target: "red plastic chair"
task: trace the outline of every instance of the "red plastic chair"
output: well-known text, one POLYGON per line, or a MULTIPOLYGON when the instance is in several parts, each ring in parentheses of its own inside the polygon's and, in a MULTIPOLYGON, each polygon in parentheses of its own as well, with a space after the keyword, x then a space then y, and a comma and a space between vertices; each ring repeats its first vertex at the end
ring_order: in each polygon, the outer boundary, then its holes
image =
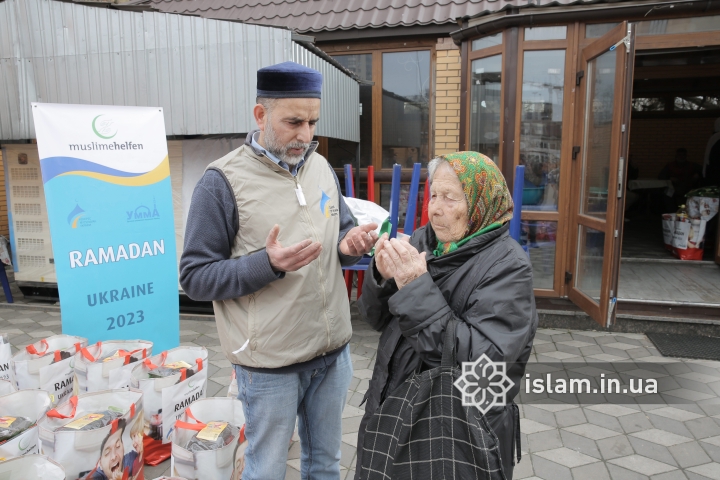
MULTIPOLYGON (((362 286, 364 279, 364 274, 369 264, 369 259, 367 262, 363 262, 364 259, 351 269, 345 269, 345 281, 348 294, 348 299, 351 299, 352 287, 353 273, 357 272, 358 283, 357 292, 357 298, 359 299, 362 293, 362 286)), ((367 182, 368 188, 368 200, 374 202, 375 198, 374 171, 374 166, 368 166, 368 178, 367 182)), ((351 192, 354 198, 354 184, 353 179, 352 166, 348 164, 345 166, 346 184, 346 192, 351 192)))

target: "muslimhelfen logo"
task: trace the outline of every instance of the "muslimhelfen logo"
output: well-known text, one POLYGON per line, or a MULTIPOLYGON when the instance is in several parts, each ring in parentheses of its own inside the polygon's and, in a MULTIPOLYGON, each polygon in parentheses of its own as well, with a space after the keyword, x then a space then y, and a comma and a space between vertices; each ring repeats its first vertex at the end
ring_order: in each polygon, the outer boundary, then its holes
POLYGON ((111 139, 117 135, 117 127, 114 120, 110 117, 101 114, 95 117, 92 122, 92 129, 95 134, 100 138, 106 140, 111 139))
POLYGON ((475 362, 462 362, 462 374, 454 383, 455 387, 462 393, 462 405, 467 406, 475 406, 485 415, 493 406, 505 406, 507 402, 506 394, 516 384, 506 375, 506 362, 493 362, 486 354, 482 354, 475 362))

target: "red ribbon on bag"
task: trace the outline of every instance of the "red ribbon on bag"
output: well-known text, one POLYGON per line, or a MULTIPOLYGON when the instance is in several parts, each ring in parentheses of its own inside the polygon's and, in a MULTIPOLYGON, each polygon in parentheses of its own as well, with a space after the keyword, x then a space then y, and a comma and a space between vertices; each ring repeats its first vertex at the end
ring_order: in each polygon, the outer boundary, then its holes
POLYGON ((193 415, 189 407, 185 411, 187 417, 195 421, 197 423, 191 423, 185 422, 178 420, 175 423, 175 428, 181 428, 189 430, 200 431, 208 425, 198 421, 193 415))
POLYGON ((45 350, 41 352, 38 352, 34 345, 27 345, 26 347, 26 351, 31 354, 34 355, 42 355, 46 354, 49 348, 49 347, 48 343, 46 339, 41 339, 40 343, 45 346, 45 350))
POLYGON ((78 399, 77 395, 70 398, 69 402, 72 406, 71 414, 67 415, 60 413, 56 408, 51 410, 46 413, 48 417, 61 419, 74 418, 77 409, 78 399))
MULTIPOLYGON (((127 351, 123 349, 119 349, 116 353, 117 353, 118 357, 124 357, 124 365, 129 364, 130 357, 136 353, 141 351, 141 349, 137 349, 132 351, 127 351)), ((97 358, 92 356, 86 348, 81 349, 82 354, 88 361, 92 363, 96 362, 97 358)), ((147 351, 144 347, 142 350, 142 357, 144 360, 147 356, 147 351)), ((101 347, 102 343, 103 342, 99 341, 95 344, 98 349, 101 347)), ((76 348, 81 344, 77 343, 76 348)))
MULTIPOLYGON (((150 359, 151 358, 146 358, 143 362, 148 369, 153 370, 159 367, 158 366, 158 365, 153 364, 150 359)), ((164 365, 165 362, 167 357, 168 353, 169 352, 165 351, 161 353, 161 361, 160 366, 164 365)))

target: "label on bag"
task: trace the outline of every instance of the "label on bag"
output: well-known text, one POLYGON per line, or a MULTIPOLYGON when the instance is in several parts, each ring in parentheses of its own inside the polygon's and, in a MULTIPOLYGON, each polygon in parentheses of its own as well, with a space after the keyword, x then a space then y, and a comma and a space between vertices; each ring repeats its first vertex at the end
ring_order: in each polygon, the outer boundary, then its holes
POLYGON ((11 362, 12 356, 11 351, 11 347, 9 343, 0 343, 0 380, 5 380, 9 381, 14 382, 13 370, 11 366, 11 362))
POLYGON ((40 388, 50 393, 53 405, 54 406, 67 399, 73 393, 74 375, 74 357, 69 358, 40 368, 39 372, 40 388))
POLYGON ((16 419, 16 417, 0 417, 0 428, 9 428, 16 419))
POLYGON ((162 409, 163 443, 167 443, 171 441, 176 420, 184 413, 186 408, 199 399, 205 398, 207 379, 207 368, 203 368, 202 370, 189 377, 184 381, 180 382, 175 385, 168 387, 162 389, 162 409))
POLYGON ((164 366, 171 369, 180 369, 184 368, 187 369, 191 369, 192 367, 191 365, 186 362, 182 361, 172 362, 174 363, 165 364, 164 366))
POLYGON ((197 438, 199 439, 213 442, 217 440, 223 430, 225 429, 228 424, 227 422, 208 422, 204 428, 197 434, 197 438))
POLYGON ((95 421, 103 418, 105 416, 102 414, 98 414, 90 413, 69 423, 65 425, 65 428, 80 430, 87 425, 95 421))

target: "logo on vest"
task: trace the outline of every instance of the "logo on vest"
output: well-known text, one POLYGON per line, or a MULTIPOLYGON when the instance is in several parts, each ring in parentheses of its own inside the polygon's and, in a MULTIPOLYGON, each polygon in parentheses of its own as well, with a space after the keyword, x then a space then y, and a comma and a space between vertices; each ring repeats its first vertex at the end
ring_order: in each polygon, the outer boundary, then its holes
POLYGON ((330 204, 331 198, 321 189, 322 196, 320 203, 320 211, 324 214, 326 218, 330 218, 331 216, 335 217, 339 215, 339 211, 337 207, 330 204))

